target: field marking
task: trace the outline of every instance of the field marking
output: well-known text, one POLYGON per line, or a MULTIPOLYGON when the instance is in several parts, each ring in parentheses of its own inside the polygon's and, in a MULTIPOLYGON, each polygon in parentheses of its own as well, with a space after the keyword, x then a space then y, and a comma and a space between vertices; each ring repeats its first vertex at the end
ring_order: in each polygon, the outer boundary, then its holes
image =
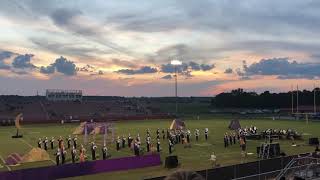
POLYGON ((23 139, 19 138, 20 141, 32 148, 34 147, 29 143, 23 139))
MULTIPOLYGON (((34 146, 33 146, 29 143, 23 139, 19 138, 20 141, 32 148, 34 148, 34 146)), ((49 160, 53 163, 55 164, 57 163, 50 158, 49 160)), ((49 155, 49 157, 50 157, 50 156, 49 155)))
POLYGON ((6 164, 2 156, 0 154, 0 158, 2 162, 3 162, 5 167, 10 171, 11 171, 11 168, 8 166, 6 164))

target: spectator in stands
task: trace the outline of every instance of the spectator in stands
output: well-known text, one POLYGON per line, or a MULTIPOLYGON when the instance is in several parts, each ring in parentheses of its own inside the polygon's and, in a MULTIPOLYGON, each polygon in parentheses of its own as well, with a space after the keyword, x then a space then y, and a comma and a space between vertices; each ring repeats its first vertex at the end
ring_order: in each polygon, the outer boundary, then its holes
POLYGON ((165 180, 204 180, 204 178, 202 176, 195 172, 189 171, 185 171, 179 170, 181 171, 177 171, 172 173, 165 178, 165 180))

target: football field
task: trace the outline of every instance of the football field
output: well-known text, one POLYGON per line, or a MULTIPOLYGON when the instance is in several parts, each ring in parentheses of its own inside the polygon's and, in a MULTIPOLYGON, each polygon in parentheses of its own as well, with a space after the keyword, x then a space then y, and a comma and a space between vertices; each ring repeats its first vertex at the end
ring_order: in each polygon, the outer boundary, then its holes
MULTIPOLYGON (((180 163, 180 168, 195 170, 211 168, 211 163, 209 159, 212 152, 215 152, 217 159, 217 163, 223 166, 239 163, 253 161, 257 160, 256 148, 264 140, 248 140, 247 145, 247 151, 253 155, 248 155, 246 159, 241 159, 240 148, 238 144, 224 148, 223 136, 225 132, 231 132, 228 128, 231 118, 215 117, 207 117, 199 120, 186 119, 186 127, 192 131, 191 142, 192 148, 186 148, 181 144, 176 144, 172 155, 177 155, 180 163), (200 128, 200 140, 195 143, 194 130, 200 128), (209 128, 209 140, 205 141, 203 132, 205 128, 209 128)), ((23 164, 15 166, 6 166, 3 161, 10 153, 18 153, 22 155, 28 152, 32 147, 36 147, 38 138, 48 137, 49 140, 53 135, 57 141, 59 135, 65 138, 69 135, 72 135, 73 130, 80 124, 36 124, 32 125, 22 125, 21 133, 25 136, 19 139, 12 139, 11 135, 15 134, 15 127, 0 127, 0 171, 11 171, 24 168, 55 165, 55 154, 56 149, 48 151, 52 160, 47 161, 23 164)), ((320 123, 316 122, 310 122, 308 126, 304 121, 286 120, 256 119, 241 119, 240 123, 242 127, 254 125, 258 128, 258 132, 269 128, 286 129, 291 128, 303 134, 303 140, 297 141, 298 146, 293 147, 290 140, 277 140, 280 144, 281 150, 288 155, 314 151, 314 147, 307 145, 309 137, 320 137, 320 123)), ((156 140, 156 132, 157 128, 166 130, 170 125, 172 120, 142 120, 140 121, 125 121, 115 122, 115 137, 123 135, 127 137, 129 132, 133 138, 139 133, 142 141, 142 147, 146 146, 145 145, 146 128, 151 129, 152 143, 155 144, 156 140)), ((126 171, 98 174, 87 176, 75 177, 71 179, 107 179, 138 179, 166 175, 175 169, 169 170, 164 168, 164 164, 160 166, 146 168, 126 171)), ((133 152, 127 147, 116 152, 116 143, 111 143, 107 145, 112 158, 128 156, 133 156, 133 152)), ((168 140, 161 140, 161 157, 163 161, 168 154, 168 140)), ((101 149, 103 142, 103 135, 97 135, 94 140, 98 146, 98 159, 100 159, 101 149)), ((91 160, 91 154, 89 146, 87 146, 87 152, 88 160, 91 160)), ((79 144, 83 143, 84 137, 78 135, 79 144)), ((67 162, 70 163, 70 150, 67 150, 67 162)), ((94 136, 90 135, 89 142, 93 141, 94 136)))

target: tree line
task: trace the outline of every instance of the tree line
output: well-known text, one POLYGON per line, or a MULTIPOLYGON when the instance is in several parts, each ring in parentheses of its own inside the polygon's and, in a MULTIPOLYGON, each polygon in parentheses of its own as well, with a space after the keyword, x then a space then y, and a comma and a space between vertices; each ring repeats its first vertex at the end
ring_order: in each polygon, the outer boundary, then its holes
MULTIPOLYGON (((217 95, 211 99, 211 105, 218 108, 226 108, 230 107, 237 108, 291 108, 292 104, 292 94, 293 96, 293 104, 296 108, 297 100, 297 91, 293 91, 277 93, 271 93, 270 91, 266 91, 262 93, 251 92, 247 92, 240 88, 230 91, 232 92, 224 92, 217 95)), ((320 96, 319 88, 316 88, 311 91, 307 90, 298 91, 299 97, 299 106, 313 106, 314 102, 314 91, 316 95, 316 102, 320 103, 320 99, 319 94, 320 96)))

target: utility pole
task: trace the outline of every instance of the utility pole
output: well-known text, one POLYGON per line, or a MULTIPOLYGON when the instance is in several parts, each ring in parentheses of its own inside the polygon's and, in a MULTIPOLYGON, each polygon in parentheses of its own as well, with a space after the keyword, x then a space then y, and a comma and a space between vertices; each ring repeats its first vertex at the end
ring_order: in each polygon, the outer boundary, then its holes
POLYGON ((316 114, 316 88, 314 83, 314 91, 313 89, 314 93, 314 114, 316 114))
POLYGON ((300 112, 299 111, 299 93, 298 84, 297 86, 297 97, 296 101, 297 99, 297 104, 296 113, 300 112))

